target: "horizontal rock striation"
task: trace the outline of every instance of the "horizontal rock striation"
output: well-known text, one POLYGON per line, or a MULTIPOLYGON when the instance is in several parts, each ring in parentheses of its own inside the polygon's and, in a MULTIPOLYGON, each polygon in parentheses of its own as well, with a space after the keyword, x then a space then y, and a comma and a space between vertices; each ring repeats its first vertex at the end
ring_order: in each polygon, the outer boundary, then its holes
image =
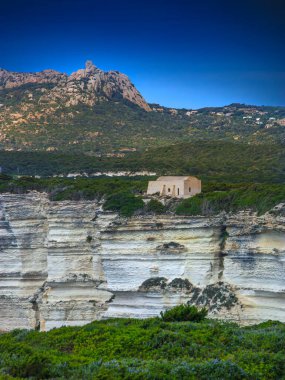
POLYGON ((245 211, 234 215, 221 215, 214 217, 148 216, 123 219, 112 213, 103 212, 98 202, 84 201, 50 202, 46 194, 32 192, 25 195, 5 194, 0 195, 0 331, 15 328, 35 328, 46 330, 63 325, 80 325, 96 319, 111 317, 147 317, 156 315, 167 308, 183 302, 208 307, 211 317, 220 317, 246 324, 272 319, 285 320, 285 228, 284 205, 262 216, 245 211))

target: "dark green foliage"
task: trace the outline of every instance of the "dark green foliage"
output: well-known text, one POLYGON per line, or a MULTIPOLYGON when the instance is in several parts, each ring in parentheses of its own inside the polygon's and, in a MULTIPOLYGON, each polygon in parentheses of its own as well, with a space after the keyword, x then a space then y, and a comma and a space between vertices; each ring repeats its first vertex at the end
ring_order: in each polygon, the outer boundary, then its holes
POLYGON ((159 318, 150 318, 145 320, 125 319, 112 319, 99 321, 80 327, 64 327, 44 333, 35 331, 17 330, 0 335, 0 378, 7 379, 17 378, 46 379, 111 379, 169 380, 192 379, 216 380, 227 379, 231 380, 246 379, 282 380, 285 375, 285 327, 284 323, 269 321, 256 326, 242 327, 232 323, 210 320, 204 320, 199 323, 193 322, 166 322, 159 318))
POLYGON ((143 153, 131 153, 122 158, 95 157, 82 154, 66 154, 38 152, 8 152, 0 151, 0 160, 3 171, 7 174, 36 175, 49 176, 56 174, 64 174, 78 172, 91 174, 100 171, 116 171, 127 170, 131 171, 146 170, 154 171, 159 175, 194 175, 200 177, 202 181, 248 183, 252 182, 285 183, 285 150, 283 145, 269 143, 265 144, 253 145, 221 141, 197 141, 199 142, 183 143, 149 150, 143 153))
POLYGON ((119 192, 123 192, 131 194, 140 194, 147 189, 147 178, 133 177, 117 177, 108 178, 104 177, 88 178, 78 178, 74 179, 70 178, 44 178, 40 179, 32 177, 22 177, 8 180, 0 180, 0 193, 6 192, 17 193, 25 193, 31 190, 35 190, 49 193, 51 200, 88 200, 99 199, 107 195, 111 195, 119 192))
POLYGON ((121 215, 126 216, 132 216, 135 212, 136 211, 143 208, 144 207, 144 203, 141 198, 142 197, 137 197, 132 194, 123 192, 119 193, 118 193, 108 196, 105 203, 104 204, 104 210, 108 210, 115 211, 119 212, 121 215))
POLYGON ((192 285, 188 279, 176 278, 174 278, 169 285, 170 287, 178 289, 185 289, 190 290, 192 286, 192 285))
POLYGON ((164 205, 162 203, 155 199, 151 199, 147 204, 146 208, 147 212, 151 212, 156 214, 160 214, 164 213, 166 209, 164 205))
POLYGON ((42 352, 37 352, 21 357, 23 358, 17 361, 9 367, 8 366, 8 371, 10 375, 17 377, 29 378, 31 377, 37 379, 43 379, 52 377, 53 372, 52 369, 52 359, 50 355, 46 353, 42 352))
POLYGON ((220 188, 218 184, 215 186, 205 186, 203 192, 191 198, 183 200, 177 207, 176 213, 180 215, 212 215, 221 211, 232 212, 244 209, 250 209, 256 211, 261 214, 269 210, 277 204, 285 201, 285 185, 267 184, 254 184, 228 185, 222 184, 220 188), (218 189, 221 188, 221 191, 218 190, 212 191, 212 189, 218 189))
MULTIPOLYGON (((43 191, 48 193, 51 200, 57 201, 62 200, 90 200, 99 199, 106 197, 105 209, 108 210, 118 211, 127 216, 131 215, 139 209, 143 209, 143 212, 160 213, 166 212, 168 208, 164 206, 158 201, 153 199, 145 207, 140 196, 146 191, 148 182, 152 177, 117 177, 108 178, 104 177, 88 178, 78 178, 74 179, 66 178, 45 178, 23 177, 12 179, 13 178, 5 175, 2 179, 0 176, 0 193, 6 192, 17 193, 25 193, 31 190, 43 191)), ((235 211, 248 208, 263 213, 269 210, 277 204, 285 201, 285 185, 281 184, 258 184, 203 182, 203 192, 200 194, 191 198, 180 201, 176 209, 176 213, 182 215, 210 215, 215 214, 221 211, 235 211)), ((157 223, 157 228, 162 227, 157 223)), ((175 205, 169 206, 175 209, 175 205)))
POLYGON ((1 173, 0 176, 0 181, 6 181, 4 180, 8 181, 11 181, 13 179, 12 176, 1 173))
POLYGON ((152 288, 153 287, 158 287, 162 289, 166 288, 167 280, 165 277, 152 277, 144 281, 140 287, 140 289, 144 290, 148 290, 152 288))
POLYGON ((196 306, 184 304, 182 304, 160 313, 161 315, 162 320, 166 322, 183 322, 185 321, 200 322, 206 318, 207 314, 208 313, 206 308, 203 308, 199 310, 196 306))
POLYGON ((221 230, 220 241, 220 247, 221 251, 224 250, 227 239, 229 236, 229 234, 226 229, 226 226, 223 226, 221 230))
POLYGON ((17 179, 3 180, 0 179, 0 193, 6 192, 19 193, 25 193, 31 190, 35 190, 48 193, 51 200, 55 201, 68 200, 98 200, 106 196, 106 201, 104 205, 105 210, 117 211, 124 216, 131 216, 136 211, 144 208, 144 203, 139 195, 146 190, 147 184, 147 178, 131 177, 107 178, 103 177, 95 178, 78 178, 74 179, 66 178, 47 178, 39 179, 32 177, 22 177, 17 179))
MULTIPOLYGON (((230 141, 197 141, 177 144, 150 150, 142 154, 137 160, 138 168, 143 164, 145 168, 156 171, 160 174, 173 175, 191 175, 198 176, 202 181, 227 182, 271 182, 280 183, 285 182, 285 151, 284 146, 275 144, 265 144, 253 145, 229 142, 230 141)), ((134 161, 136 156, 132 156, 134 161)))

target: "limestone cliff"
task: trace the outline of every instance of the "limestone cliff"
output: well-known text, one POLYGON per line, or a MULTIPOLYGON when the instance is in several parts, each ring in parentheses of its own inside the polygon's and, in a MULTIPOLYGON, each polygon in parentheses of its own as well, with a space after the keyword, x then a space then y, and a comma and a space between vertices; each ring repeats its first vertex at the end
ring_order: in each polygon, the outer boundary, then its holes
POLYGON ((209 218, 201 217, 179 217, 171 215, 136 217, 124 219, 112 213, 102 212, 101 205, 91 201, 71 202, 50 202, 45 194, 33 192, 25 195, 2 194, 0 201, 1 222, 0 229, 0 331, 15 328, 38 328, 45 330, 63 325, 80 325, 96 319, 119 316, 144 317, 156 315, 165 308, 184 302, 208 306, 211 317, 221 317, 247 324, 270 319, 285 321, 285 226, 284 205, 262 216, 247 212, 231 215, 221 215, 209 218))

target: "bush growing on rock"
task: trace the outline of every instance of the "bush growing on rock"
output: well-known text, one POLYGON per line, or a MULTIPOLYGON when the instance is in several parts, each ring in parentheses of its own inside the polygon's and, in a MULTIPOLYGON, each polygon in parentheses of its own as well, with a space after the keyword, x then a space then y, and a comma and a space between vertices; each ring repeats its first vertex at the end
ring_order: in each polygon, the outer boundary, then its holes
POLYGON ((175 212, 179 215, 201 215, 208 216, 216 214, 223 211, 228 212, 236 212, 240 210, 249 209, 255 211, 259 214, 262 214, 269 210, 279 203, 283 203, 285 198, 285 186, 278 184, 238 184, 232 185, 228 184, 228 189, 223 185, 219 188, 217 185, 216 188, 222 190, 213 190, 214 186, 204 185, 202 193, 187 199, 183 199, 178 205, 175 212))
POLYGON ((199 322, 205 319, 208 313, 206 308, 199 309, 195 306, 184 304, 182 304, 160 313, 162 320, 166 322, 179 322, 186 321, 199 322))
POLYGON ((146 207, 146 209, 148 212, 152 212, 156 214, 160 214, 164 213, 166 209, 164 205, 159 201, 155 199, 151 199, 148 203, 146 207))
POLYGON ((121 192, 123 193, 118 193, 108 196, 104 205, 104 210, 108 210, 115 211, 119 212, 122 216, 127 216, 125 217, 131 216, 138 210, 143 208, 144 204, 141 198, 139 197, 134 196, 133 194, 129 193, 121 192))

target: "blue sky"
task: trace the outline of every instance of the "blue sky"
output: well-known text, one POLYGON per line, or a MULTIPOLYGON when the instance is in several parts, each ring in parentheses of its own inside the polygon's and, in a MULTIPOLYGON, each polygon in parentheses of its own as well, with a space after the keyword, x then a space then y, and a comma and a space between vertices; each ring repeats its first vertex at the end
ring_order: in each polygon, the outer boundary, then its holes
POLYGON ((284 26, 285 14, 285 2, 278 0, 241 0, 237 1, 213 0, 192 1, 188 0, 136 0, 107 0, 103 1, 91 0, 1 0, 0 25, 1 44, 0 49, 0 67, 16 71, 37 71, 50 68, 69 73, 83 67, 86 60, 90 59, 99 67, 105 70, 118 70, 128 75, 147 101, 167 106, 191 108, 223 105, 235 102, 270 105, 285 105, 285 30, 284 26))

